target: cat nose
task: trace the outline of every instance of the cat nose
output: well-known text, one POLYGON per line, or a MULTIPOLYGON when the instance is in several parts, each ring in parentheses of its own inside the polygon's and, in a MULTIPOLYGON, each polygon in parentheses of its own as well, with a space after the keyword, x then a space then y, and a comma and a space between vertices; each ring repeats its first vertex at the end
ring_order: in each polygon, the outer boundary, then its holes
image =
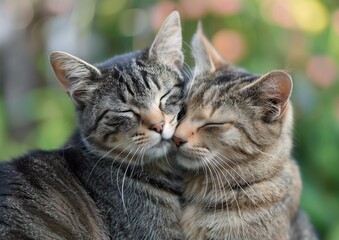
POLYGON ((172 139, 174 143, 175 143, 177 147, 180 147, 182 145, 187 142, 187 141, 181 138, 174 136, 173 135, 172 139))
POLYGON ((152 125, 149 129, 155 131, 160 134, 162 133, 164 124, 164 121, 160 121, 162 122, 152 125))

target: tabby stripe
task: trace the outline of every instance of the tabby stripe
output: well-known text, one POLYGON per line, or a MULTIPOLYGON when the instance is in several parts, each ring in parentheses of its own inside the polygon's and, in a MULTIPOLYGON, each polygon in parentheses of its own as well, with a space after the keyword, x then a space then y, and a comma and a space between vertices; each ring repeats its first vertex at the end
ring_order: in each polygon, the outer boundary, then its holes
POLYGON ((151 89, 151 88, 147 80, 148 76, 148 75, 147 71, 143 70, 139 70, 138 72, 140 76, 140 78, 144 84, 145 88, 150 89, 151 89))
POLYGON ((123 103, 127 103, 127 101, 122 91, 117 91, 117 93, 119 97, 119 98, 123 103))
POLYGON ((106 110, 99 115, 94 124, 89 130, 89 134, 90 133, 96 130, 98 126, 99 123, 103 118, 110 110, 108 109, 106 110))
POLYGON ((133 97, 135 95, 130 86, 129 87, 129 83, 126 81, 125 80, 125 85, 127 89, 127 90, 133 97))
POLYGON ((261 147, 261 144, 255 141, 249 133, 244 127, 241 123, 236 123, 235 126, 236 127, 243 131, 247 137, 250 142, 251 142, 258 147, 261 147))
POLYGON ((68 228, 67 225, 70 227, 66 222, 60 222, 49 214, 41 211, 37 211, 37 209, 32 207, 26 206, 25 205, 25 209, 31 216, 35 216, 39 219, 41 219, 44 224, 44 226, 48 228, 50 232, 60 236, 60 235, 67 239, 71 239, 74 237, 72 233, 71 229, 68 228))
POLYGON ((158 79, 156 79, 151 76, 150 75, 147 79, 153 82, 156 86, 159 91, 161 88, 158 81, 156 80, 158 79))
POLYGON ((116 134, 118 131, 116 128, 115 130, 112 130, 107 132, 103 135, 103 139, 106 143, 108 139, 111 135, 112 135, 116 134))

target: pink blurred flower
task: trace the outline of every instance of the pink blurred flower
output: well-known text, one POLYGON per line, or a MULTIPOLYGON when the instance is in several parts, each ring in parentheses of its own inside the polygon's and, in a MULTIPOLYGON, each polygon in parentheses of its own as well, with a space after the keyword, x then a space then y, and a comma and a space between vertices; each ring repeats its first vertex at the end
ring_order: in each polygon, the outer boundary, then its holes
POLYGON ((327 56, 315 56, 311 58, 307 64, 306 71, 309 78, 316 84, 321 87, 325 88, 330 86, 335 80, 337 76, 337 73, 335 61, 331 58, 327 56))
POLYGON ((211 11, 217 14, 227 15, 231 15, 239 13, 242 9, 243 5, 241 0, 209 0, 208 3, 209 3, 209 7, 211 11))
POLYGON ((4 16, 10 25, 10 27, 16 30, 19 30, 24 29, 32 22, 34 15, 34 11, 33 2, 30 0, 12 1, 14 0, 7 0, 5 1, 4 2, 4 16))
POLYGON ((55 15, 64 14, 69 12, 72 10, 73 10, 75 4, 75 0, 44 0, 46 1, 42 1, 43 5, 43 7, 48 14, 55 15))
POLYGON ((291 0, 266 0, 262 2, 262 11, 270 17, 273 21, 273 22, 282 27, 289 28, 295 28, 296 26, 295 20, 294 20, 292 12, 291 0))
POLYGON ((181 0, 180 3, 179 8, 180 6, 180 11, 182 14, 182 16, 188 19, 198 19, 202 17, 207 13, 208 7, 208 1, 204 0, 181 0))
POLYGON ((237 31, 226 29, 222 29, 215 34, 212 39, 213 44, 222 57, 226 60, 235 63, 239 61, 245 56, 246 50, 246 46, 244 38, 241 34, 237 31))
POLYGON ((152 25, 154 29, 159 29, 165 19, 172 11, 176 9, 176 3, 168 1, 163 1, 165 2, 160 2, 154 6, 151 10, 151 25, 152 25))

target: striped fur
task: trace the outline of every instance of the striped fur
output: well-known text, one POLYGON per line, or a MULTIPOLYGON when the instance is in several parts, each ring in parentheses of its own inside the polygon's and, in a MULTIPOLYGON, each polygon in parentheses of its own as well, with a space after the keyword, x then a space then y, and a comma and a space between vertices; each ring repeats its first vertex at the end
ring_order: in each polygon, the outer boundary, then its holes
POLYGON ((233 240, 240 239, 262 240, 316 239, 308 220, 298 209, 301 187, 301 179, 297 165, 291 156, 292 138, 292 107, 288 99, 292 89, 292 81, 289 75, 283 71, 274 71, 263 76, 255 75, 228 63, 223 60, 204 36, 200 27, 193 40, 193 50, 196 61, 195 79, 188 97, 185 116, 176 129, 174 140, 178 146, 178 162, 187 169, 184 179, 183 189, 184 207, 181 223, 188 240, 225 239, 233 240))
POLYGON ((183 57, 181 50, 181 31, 179 15, 175 11, 165 21, 150 48, 115 57, 103 63, 92 65, 69 54, 61 52, 53 52, 50 57, 52 67, 60 83, 70 96, 76 107, 78 119, 78 131, 62 149, 54 151, 33 153, 14 161, 0 165, 0 239, 140 239, 183 239, 179 221, 181 214, 181 209, 178 198, 180 193, 181 180, 180 173, 167 157, 173 146, 170 140, 177 124, 177 115, 182 106, 185 95, 184 90, 185 81, 181 72, 183 57))

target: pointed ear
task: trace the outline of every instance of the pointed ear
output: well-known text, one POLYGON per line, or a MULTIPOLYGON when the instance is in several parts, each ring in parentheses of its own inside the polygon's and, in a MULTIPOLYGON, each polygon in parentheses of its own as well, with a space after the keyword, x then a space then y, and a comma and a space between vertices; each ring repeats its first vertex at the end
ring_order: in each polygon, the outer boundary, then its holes
POLYGON ((55 51, 50 54, 50 62, 54 72, 59 82, 63 88, 77 105, 81 104, 90 98, 90 93, 96 88, 96 84, 92 80, 101 75, 100 71, 92 65, 76 57, 64 52, 55 51))
POLYGON ((285 111, 290 97, 292 92, 293 84, 292 79, 289 74, 285 72, 280 70, 276 70, 269 73, 261 77, 254 82, 244 87, 239 91, 245 92, 257 95, 261 101, 265 108, 264 112, 266 121, 270 122, 274 121, 278 119, 283 115, 285 111))
POLYGON ((217 69, 226 64, 226 63, 219 54, 206 37, 203 32, 203 30, 201 22, 199 22, 198 25, 197 31, 193 37, 192 41, 192 45, 193 53, 195 60, 195 75, 198 75, 207 72, 213 72, 217 69))
POLYGON ((161 63, 167 65, 171 67, 180 68, 182 67, 184 58, 182 51, 182 38, 180 18, 179 14, 176 10, 168 16, 162 25, 155 39, 150 48, 149 53, 149 57, 155 59, 161 63))

